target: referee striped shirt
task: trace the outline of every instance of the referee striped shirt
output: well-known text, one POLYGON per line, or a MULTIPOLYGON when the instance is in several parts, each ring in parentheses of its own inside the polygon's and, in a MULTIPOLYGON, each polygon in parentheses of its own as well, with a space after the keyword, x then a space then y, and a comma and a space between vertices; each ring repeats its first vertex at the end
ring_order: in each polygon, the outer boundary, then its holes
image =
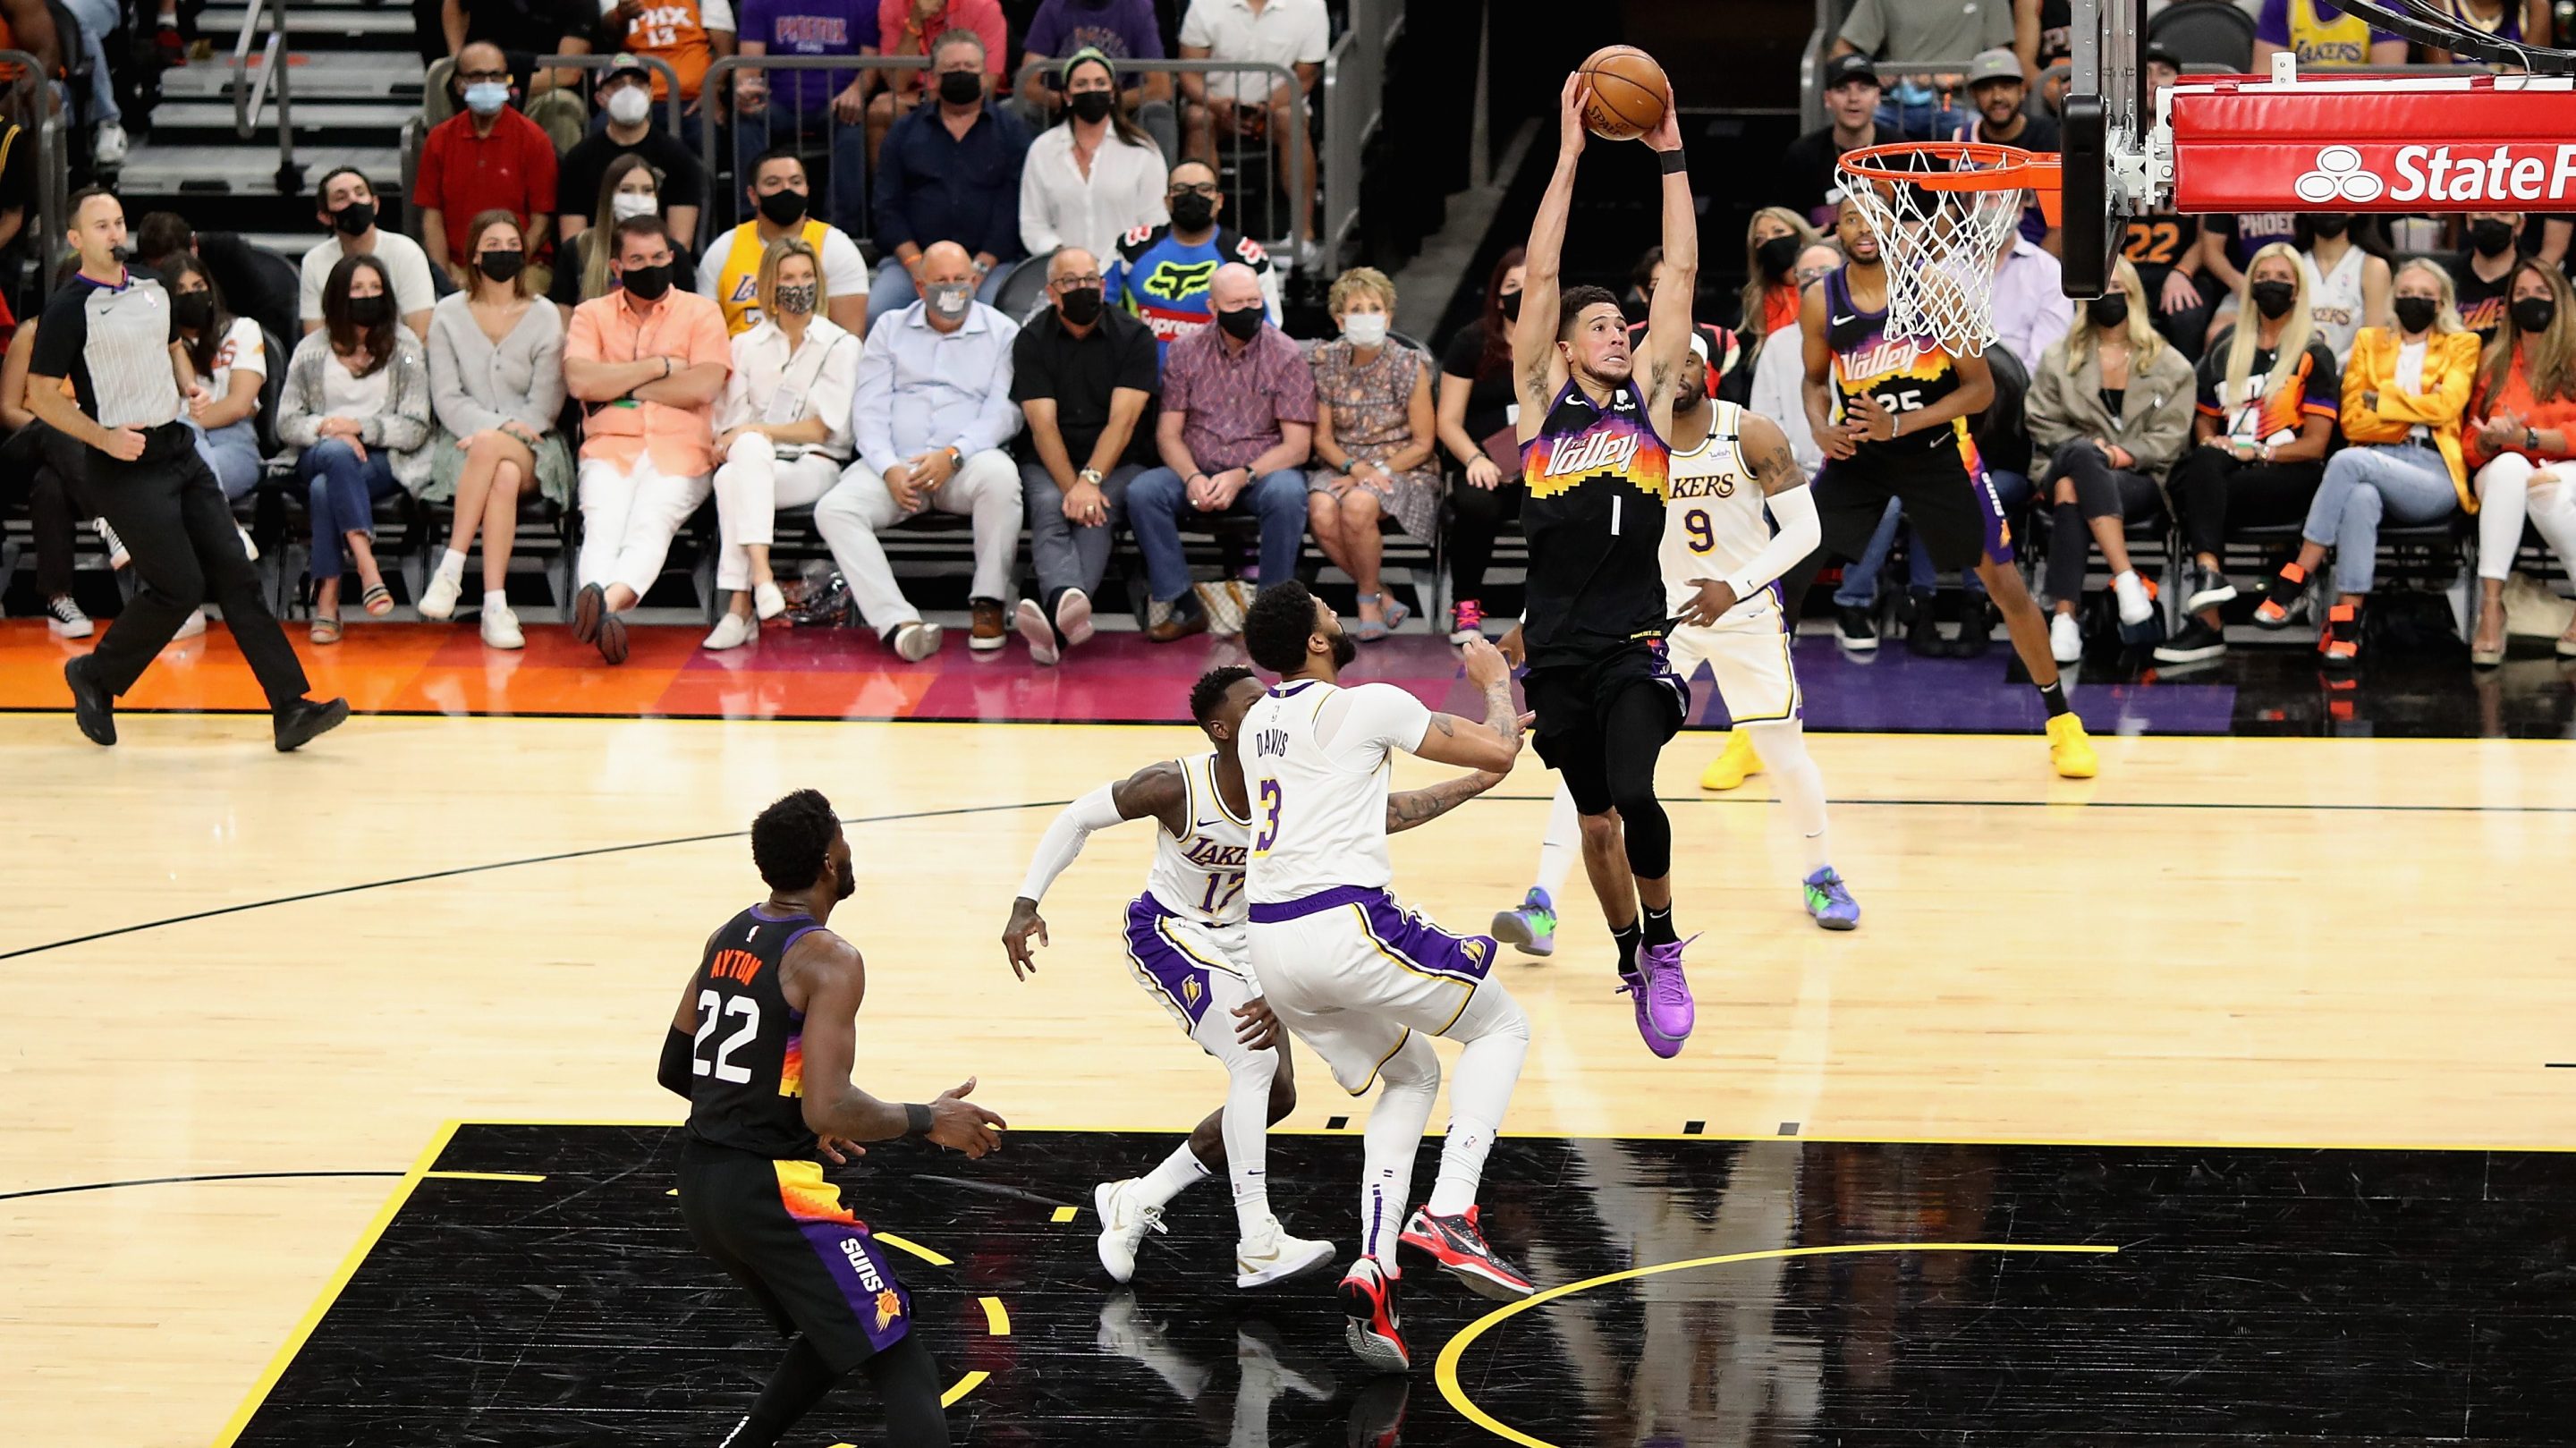
POLYGON ((179 419, 183 406, 168 348, 180 338, 169 294, 161 281, 149 272, 129 269, 121 283, 111 286, 76 273, 44 306, 29 369, 34 376, 71 379, 80 408, 103 427, 151 429, 179 419))

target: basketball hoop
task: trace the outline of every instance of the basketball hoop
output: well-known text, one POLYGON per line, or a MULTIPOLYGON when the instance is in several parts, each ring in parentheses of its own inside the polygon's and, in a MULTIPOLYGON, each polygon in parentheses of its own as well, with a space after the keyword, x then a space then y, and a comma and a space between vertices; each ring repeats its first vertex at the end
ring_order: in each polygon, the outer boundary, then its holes
POLYGON ((1976 355, 1996 337, 1990 298, 2000 250, 2019 222, 2028 193, 2036 192, 2048 225, 2060 224, 2060 159, 2003 145, 1967 142, 1908 142, 1861 148, 1845 153, 1839 166, 1844 192, 1859 205, 1880 246, 1887 280, 1887 334, 1893 337, 1936 341, 1950 351, 1976 355))

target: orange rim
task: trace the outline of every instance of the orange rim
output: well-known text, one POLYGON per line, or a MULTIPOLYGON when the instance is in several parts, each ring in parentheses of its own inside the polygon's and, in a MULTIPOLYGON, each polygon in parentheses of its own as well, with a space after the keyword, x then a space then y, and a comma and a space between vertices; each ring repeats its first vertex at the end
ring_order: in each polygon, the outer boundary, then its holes
POLYGON ((1998 144, 1969 142, 1903 142, 1854 149, 1841 157, 1840 168, 1855 176, 1885 184, 1910 184, 1928 191, 1965 193, 2034 190, 2045 221, 2051 228, 2062 224, 2062 158, 1998 144), (1942 163, 1939 169, 1916 169, 1925 157, 1942 163))

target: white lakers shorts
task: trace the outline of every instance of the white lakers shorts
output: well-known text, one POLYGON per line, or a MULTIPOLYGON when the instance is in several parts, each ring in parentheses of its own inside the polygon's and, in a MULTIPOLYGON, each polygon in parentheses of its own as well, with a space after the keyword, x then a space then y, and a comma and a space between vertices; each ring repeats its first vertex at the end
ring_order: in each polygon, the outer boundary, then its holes
POLYGON ((1665 641, 1670 672, 1688 683, 1702 662, 1708 663, 1731 721, 1736 725, 1799 717, 1803 701, 1790 654, 1790 637, 1783 614, 1767 590, 1706 628, 1680 624, 1671 630, 1665 641))
POLYGON ((1356 1097, 1371 1088, 1381 1067, 1415 1030, 1437 1036, 1454 1024, 1482 984, 1497 952, 1490 936, 1451 934, 1398 904, 1386 890, 1344 886, 1293 903, 1252 905, 1251 960, 1267 1001, 1281 1022, 1322 1057, 1344 1089, 1356 1097))
POLYGON ((1243 928, 1221 929, 1175 914, 1146 893, 1130 903, 1124 935, 1130 971, 1141 987, 1175 1016, 1182 1029, 1211 1054, 1227 1060, 1236 1051, 1234 1010, 1255 997, 1244 963, 1249 948, 1243 928))

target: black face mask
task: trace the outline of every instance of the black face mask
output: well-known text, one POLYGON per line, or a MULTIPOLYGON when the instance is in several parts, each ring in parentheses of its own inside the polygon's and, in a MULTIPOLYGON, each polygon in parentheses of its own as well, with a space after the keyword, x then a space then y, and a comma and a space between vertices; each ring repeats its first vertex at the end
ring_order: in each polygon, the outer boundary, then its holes
POLYGON ((394 303, 391 297, 380 293, 373 296, 349 298, 348 311, 351 322, 360 327, 373 328, 390 322, 394 315, 394 303))
POLYGON ((1516 322, 1521 312, 1522 292, 1511 292, 1501 295, 1500 306, 1503 317, 1509 322, 1516 322))
POLYGON ((2434 325, 2439 305, 2435 299, 2410 296, 2394 298, 2393 311, 2400 326, 2407 333, 2422 333, 2434 325))
POLYGON ((1259 305, 1218 313, 1217 321, 1225 333, 1239 341, 1249 341, 1260 331, 1266 319, 1264 308, 1259 305))
POLYGON ((476 267, 483 276, 497 283, 508 283, 518 277, 524 267, 524 252, 519 250, 493 250, 480 253, 476 258, 476 267))
POLYGON ((2265 318, 2276 320, 2286 315, 2295 301, 2295 287, 2289 283, 2275 281, 2255 282, 2250 289, 2251 297, 2256 307, 2265 318))
POLYGON ((649 302, 658 300, 669 290, 672 283, 674 268, 672 264, 665 264, 625 268, 621 278, 622 286, 637 297, 649 302))
POLYGON ((2309 219, 2310 230, 2314 236, 2325 238, 2336 238, 2344 235, 2349 228, 2351 218, 2339 215, 2318 215, 2309 219))
POLYGON ((201 332, 211 326, 214 312, 213 295, 207 291, 174 294, 171 303, 174 316, 180 325, 201 332))
POLYGON ((2116 291, 2090 299, 2087 303, 2087 316, 2096 327, 2108 329, 2121 326, 2128 320, 2130 304, 2127 293, 2116 291))
POLYGON ((2513 301, 2510 306, 2510 314, 2517 330, 2526 333, 2544 333, 2555 319, 2556 302, 2546 297, 2527 297, 2513 301))
POLYGON ((2514 244, 2514 230, 2507 222, 2491 219, 2482 219, 2469 224, 2468 233, 2471 244, 2478 254, 2490 258, 2501 256, 2514 244))
POLYGON ((1169 211, 1173 228, 1178 231, 1189 232, 1203 231, 1214 223, 1215 205, 1213 199, 1192 192, 1175 197, 1170 202, 1169 211))
POLYGON ((966 106, 979 100, 984 93, 982 78, 974 72, 952 71, 942 73, 938 80, 938 95, 942 102, 954 106, 966 106))
POLYGON ((1774 280, 1784 277, 1795 263, 1800 247, 1799 238, 1793 235, 1772 238, 1760 244, 1756 251, 1757 262, 1764 276, 1774 280))
POLYGON ((364 234, 376 225, 377 209, 371 202, 353 202, 332 213, 333 224, 340 233, 353 237, 364 234))
POLYGON ((1098 319, 1103 309, 1103 293, 1100 287, 1080 287, 1066 290, 1060 294, 1058 306, 1064 320, 1075 325, 1089 325, 1098 319))
POLYGON ((758 207, 761 215, 773 225, 781 227, 793 226, 803 218, 807 210, 808 198, 804 194, 791 189, 784 188, 758 198, 758 207))
POLYGON ((1106 118, 1115 104, 1111 91, 1087 91, 1072 94, 1069 103, 1070 110, 1080 120, 1087 123, 1096 123, 1106 118))

